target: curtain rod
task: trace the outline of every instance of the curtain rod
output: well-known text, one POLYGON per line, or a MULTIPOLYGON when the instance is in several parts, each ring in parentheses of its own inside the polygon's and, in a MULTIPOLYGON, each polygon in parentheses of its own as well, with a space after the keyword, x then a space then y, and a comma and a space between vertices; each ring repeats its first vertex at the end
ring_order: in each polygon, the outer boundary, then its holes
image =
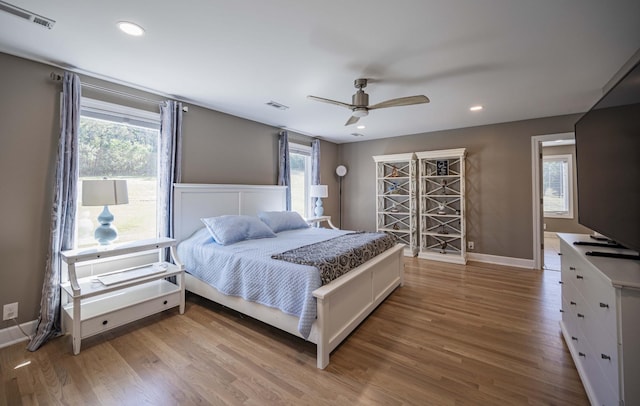
MULTIPOLYGON (((163 101, 155 100, 139 96, 120 91, 107 88, 89 83, 81 82, 82 87, 88 88, 102 92, 116 95, 127 98, 134 99, 151 104, 158 105, 163 101)), ((54 81, 59 82, 63 80, 63 76, 55 72, 50 72, 50 78, 54 81)), ((188 107, 184 106, 183 111, 188 111, 188 107)))

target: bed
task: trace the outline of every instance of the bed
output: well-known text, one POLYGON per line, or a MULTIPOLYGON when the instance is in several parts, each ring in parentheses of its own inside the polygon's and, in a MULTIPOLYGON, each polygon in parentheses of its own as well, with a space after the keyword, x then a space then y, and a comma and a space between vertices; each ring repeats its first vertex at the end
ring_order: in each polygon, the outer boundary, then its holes
MULTIPOLYGON (((398 244, 331 282, 313 290, 312 294, 315 299, 315 320, 311 325, 308 337, 299 332, 300 319, 277 309, 235 296, 226 295, 202 280, 191 275, 187 266, 186 289, 191 292, 316 344, 317 350, 317 367, 323 369, 328 365, 330 354, 396 287, 403 285, 403 244, 398 244)), ((262 211, 284 211, 286 187, 276 186, 188 184, 174 184, 174 210, 173 219, 174 235, 179 243, 186 241, 204 227, 201 218, 225 215, 248 215, 253 216, 262 211)))

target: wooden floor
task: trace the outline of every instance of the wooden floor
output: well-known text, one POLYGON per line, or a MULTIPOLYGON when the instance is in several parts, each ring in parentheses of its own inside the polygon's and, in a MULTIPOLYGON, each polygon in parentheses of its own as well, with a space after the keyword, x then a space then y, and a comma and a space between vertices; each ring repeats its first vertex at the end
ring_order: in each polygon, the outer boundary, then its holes
POLYGON ((560 301, 559 272, 535 271, 475 264, 464 266, 444 264, 416 259, 406 259, 405 286, 396 290, 332 355, 330 364, 325 371, 315 368, 315 346, 190 294, 185 314, 181 316, 174 310, 84 341, 81 354, 72 356, 69 336, 54 339, 34 353, 26 351, 23 343, 0 350, 0 405, 143 405, 223 405, 556 405, 588 405, 588 400, 560 332, 560 301))

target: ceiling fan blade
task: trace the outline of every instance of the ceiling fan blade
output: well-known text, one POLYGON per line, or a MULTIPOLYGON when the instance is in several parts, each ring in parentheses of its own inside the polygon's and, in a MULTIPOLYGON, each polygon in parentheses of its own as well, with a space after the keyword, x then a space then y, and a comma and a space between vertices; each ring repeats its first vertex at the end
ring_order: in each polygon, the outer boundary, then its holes
POLYGON ((352 109, 356 107, 356 106, 350 104, 337 101, 329 99, 308 95, 307 98, 313 100, 322 102, 336 105, 350 109, 352 109))
POLYGON ((429 103, 430 100, 424 95, 419 95, 417 96, 412 96, 393 99, 387 100, 373 105, 368 107, 369 110, 399 106, 413 105, 418 104, 429 103))
POLYGON ((345 126, 351 125, 357 123, 359 119, 359 117, 353 116, 351 116, 345 124, 345 126))

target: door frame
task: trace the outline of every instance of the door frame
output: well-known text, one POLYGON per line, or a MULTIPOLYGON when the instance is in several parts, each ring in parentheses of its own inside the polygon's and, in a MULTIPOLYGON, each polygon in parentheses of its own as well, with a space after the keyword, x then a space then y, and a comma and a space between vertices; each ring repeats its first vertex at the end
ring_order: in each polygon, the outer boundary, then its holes
POLYGON ((544 241, 543 237, 544 233, 543 226, 544 218, 543 211, 542 188, 542 142, 561 140, 570 138, 575 139, 574 132, 561 133, 531 136, 531 142, 532 178, 532 197, 533 247, 533 265, 534 269, 543 269, 544 263, 544 241))

